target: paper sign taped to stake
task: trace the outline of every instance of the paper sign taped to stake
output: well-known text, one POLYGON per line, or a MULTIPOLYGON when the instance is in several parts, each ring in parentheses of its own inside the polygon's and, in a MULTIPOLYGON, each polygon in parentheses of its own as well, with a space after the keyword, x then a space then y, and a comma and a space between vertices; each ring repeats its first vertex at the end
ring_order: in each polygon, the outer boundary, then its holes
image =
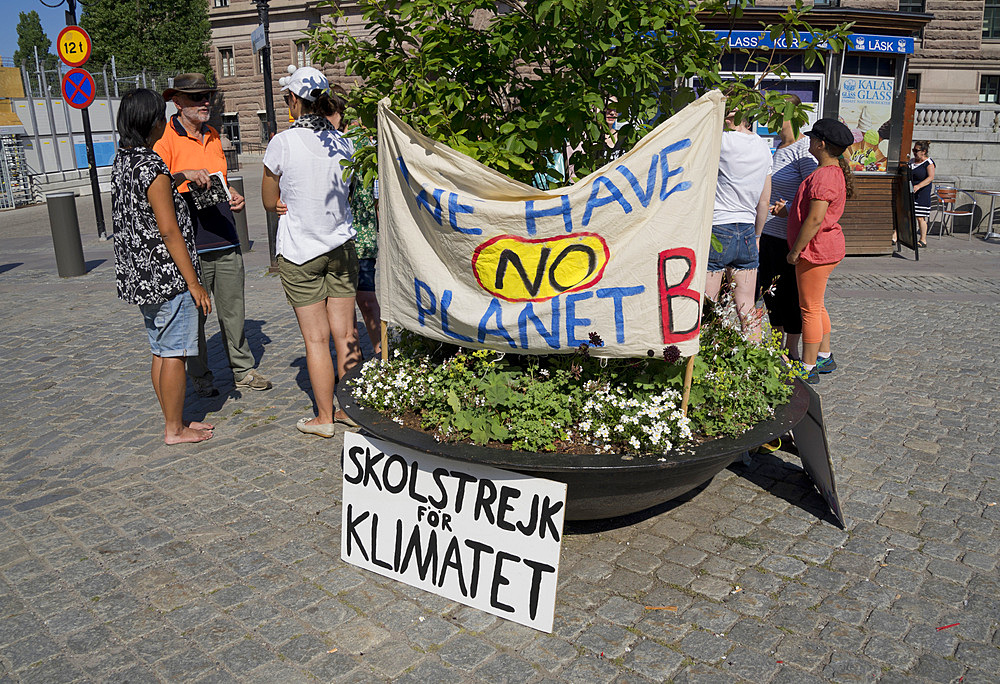
POLYGON ((566 484, 479 465, 451 461, 348 431, 344 436, 341 558, 348 563, 498 616, 546 632, 552 631, 560 549, 565 509, 566 484))

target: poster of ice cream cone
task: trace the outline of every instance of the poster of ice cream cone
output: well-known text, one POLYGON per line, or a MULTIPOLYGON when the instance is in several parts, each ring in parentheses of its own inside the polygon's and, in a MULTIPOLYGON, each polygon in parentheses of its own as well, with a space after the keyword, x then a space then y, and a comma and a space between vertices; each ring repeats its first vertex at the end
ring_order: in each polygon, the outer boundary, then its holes
POLYGON ((852 171, 859 173, 872 172, 886 172, 894 88, 894 79, 890 77, 854 76, 843 76, 841 81, 839 115, 841 122, 848 126, 854 136, 854 142, 845 153, 852 171))

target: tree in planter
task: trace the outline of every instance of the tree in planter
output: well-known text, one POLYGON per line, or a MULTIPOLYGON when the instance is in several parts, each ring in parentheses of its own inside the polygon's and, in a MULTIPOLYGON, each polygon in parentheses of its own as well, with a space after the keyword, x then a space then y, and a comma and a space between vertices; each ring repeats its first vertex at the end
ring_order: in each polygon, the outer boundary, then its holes
MULTIPOLYGON (((698 90, 722 88, 740 114, 777 128, 786 116, 797 127, 806 122, 807 108, 789 104, 779 93, 756 90, 765 76, 787 76, 787 69, 771 53, 730 48, 711 31, 704 30, 704 19, 725 20, 732 26, 750 0, 622 0, 523 0, 503 3, 492 0, 359 0, 367 35, 355 36, 339 9, 310 33, 314 61, 343 64, 358 84, 351 96, 354 113, 366 128, 375 128, 378 100, 390 96, 394 112, 417 130, 525 183, 549 170, 553 151, 573 151, 571 161, 580 178, 608 161, 615 152, 606 141, 611 132, 604 113, 613 108, 625 124, 617 131, 617 148, 629 149, 653 127, 695 99, 698 90), (742 53, 759 71, 747 77, 726 81, 720 76, 720 61, 725 52, 742 53)), ((798 40, 806 65, 824 60, 825 47, 843 49, 850 24, 820 32, 809 26, 803 0, 797 0, 772 25, 761 28, 775 38, 784 33, 789 45, 798 40)), ((359 150, 355 163, 366 183, 376 176, 375 149, 359 150)), ((569 183, 568 171, 556 182, 569 183)))

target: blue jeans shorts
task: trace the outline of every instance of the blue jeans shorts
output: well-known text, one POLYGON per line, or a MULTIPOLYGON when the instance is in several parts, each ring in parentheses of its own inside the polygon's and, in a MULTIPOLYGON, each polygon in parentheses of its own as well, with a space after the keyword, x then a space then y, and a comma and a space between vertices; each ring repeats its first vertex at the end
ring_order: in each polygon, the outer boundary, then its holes
POLYGON ((713 225, 712 230, 713 234, 722 244, 722 253, 710 248, 708 272, 716 272, 729 268, 737 270, 757 269, 759 258, 754 225, 750 223, 730 223, 713 225))
POLYGON ((358 258, 359 272, 359 277, 357 290, 364 292, 375 292, 375 282, 376 258, 358 258))
POLYGON ((139 305, 148 335, 152 354, 162 358, 198 356, 198 310, 190 293, 186 291, 163 303, 139 305))

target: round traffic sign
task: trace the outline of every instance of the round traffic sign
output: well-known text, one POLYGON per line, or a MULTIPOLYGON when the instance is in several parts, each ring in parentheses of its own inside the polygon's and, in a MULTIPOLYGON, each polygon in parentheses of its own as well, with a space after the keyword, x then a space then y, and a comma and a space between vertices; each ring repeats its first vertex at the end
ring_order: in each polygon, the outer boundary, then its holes
POLYGON ((64 28, 59 34, 56 42, 58 55, 63 62, 72 67, 78 67, 87 62, 91 55, 92 45, 89 34, 79 26, 72 25, 64 28))
POLYGON ((62 81, 62 92, 68 105, 78 109, 83 109, 89 106, 95 98, 96 92, 96 86, 93 78, 90 73, 82 69, 76 68, 66 73, 62 81))

